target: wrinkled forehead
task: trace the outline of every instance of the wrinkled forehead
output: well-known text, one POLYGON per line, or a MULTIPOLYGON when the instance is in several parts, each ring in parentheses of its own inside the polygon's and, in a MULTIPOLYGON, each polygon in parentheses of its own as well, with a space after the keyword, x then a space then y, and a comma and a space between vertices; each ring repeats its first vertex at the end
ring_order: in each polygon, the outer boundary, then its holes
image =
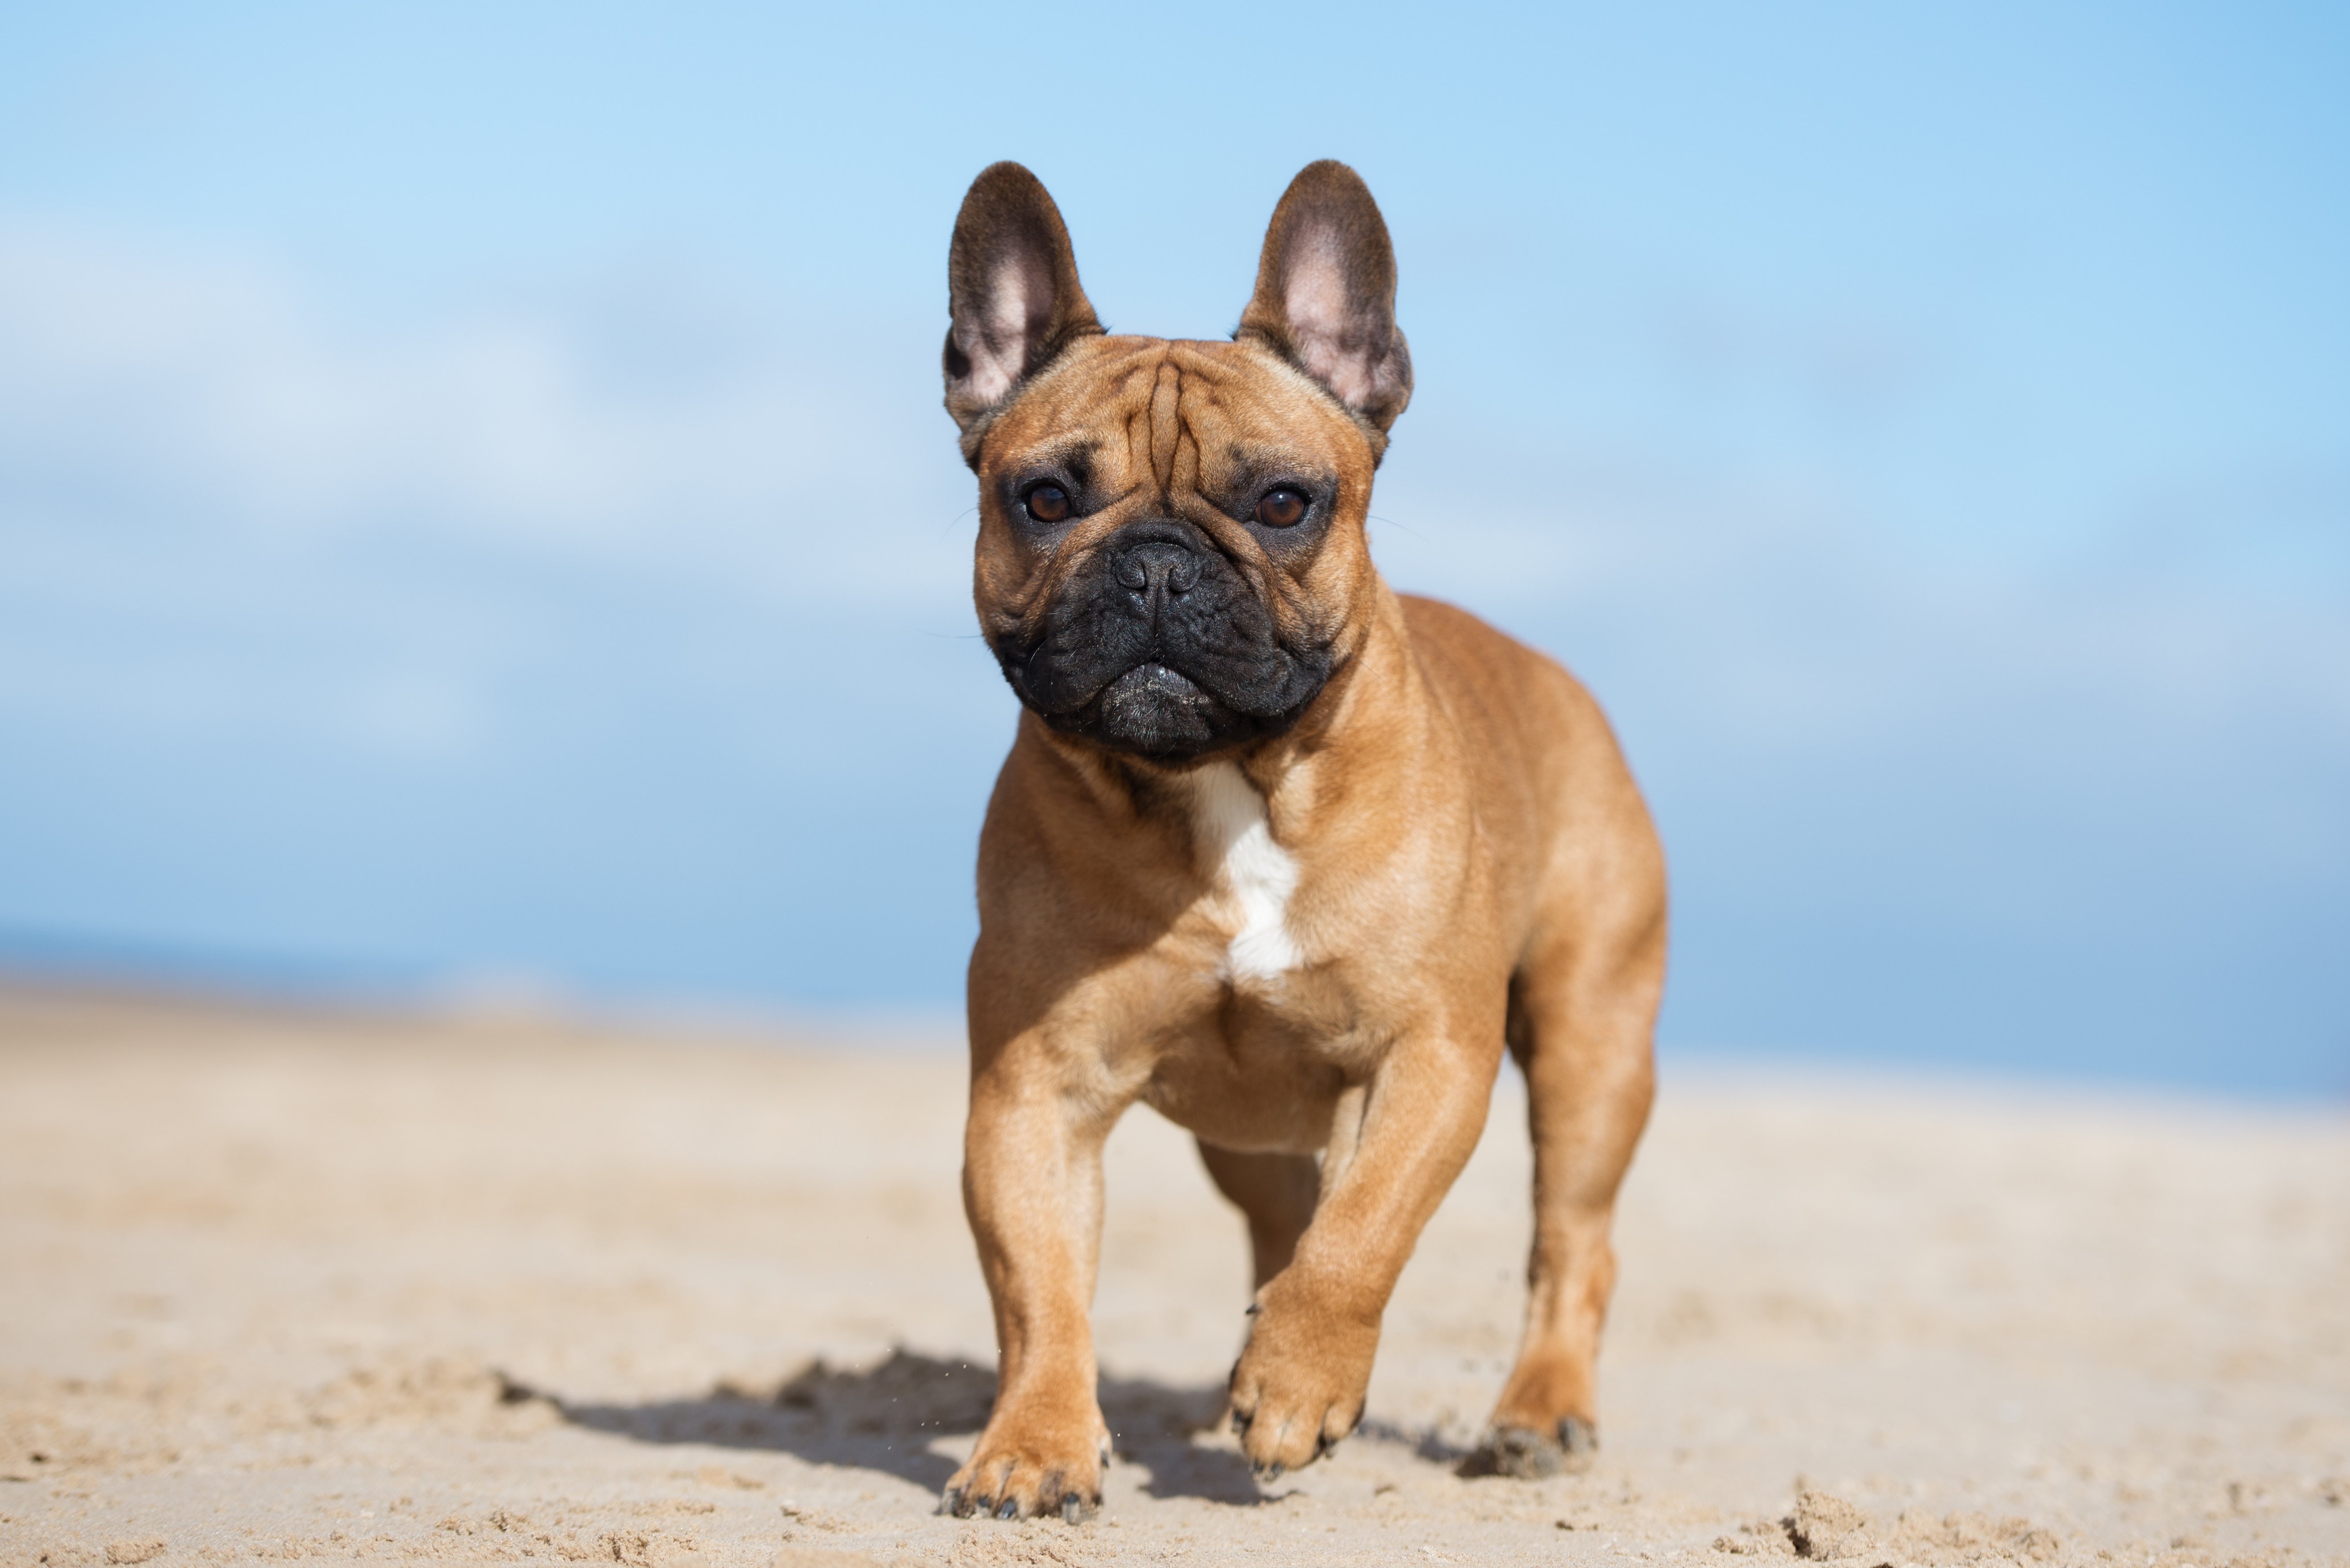
POLYGON ((1220 474, 1280 459, 1331 472, 1368 459, 1367 444, 1356 426, 1311 380, 1270 353, 1244 343, 1102 337, 1080 345, 1027 389, 1002 417, 984 442, 983 470, 1018 464, 1041 452, 1083 450, 1102 478, 1128 485, 1153 481, 1159 488, 1212 483, 1220 474))

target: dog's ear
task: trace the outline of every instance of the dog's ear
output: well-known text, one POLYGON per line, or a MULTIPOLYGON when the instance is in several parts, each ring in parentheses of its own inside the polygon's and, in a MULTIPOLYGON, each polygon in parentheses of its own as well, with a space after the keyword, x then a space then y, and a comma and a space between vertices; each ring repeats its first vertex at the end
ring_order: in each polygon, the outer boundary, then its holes
POLYGON ((967 436, 1024 379, 1039 369, 1073 339, 1102 331, 1079 282, 1072 248, 1062 218, 1043 184, 1024 166, 1005 161, 989 167, 975 179, 961 207, 951 240, 949 274, 951 326, 943 351, 947 409, 967 436))
POLYGON ((1394 320, 1396 266, 1387 226, 1366 184, 1344 163, 1325 160, 1307 166, 1294 179, 1274 212, 1264 241, 1256 285, 1235 337, 1253 337, 1270 345, 1326 388, 1383 435, 1409 401, 1412 377, 1407 342, 1394 320))

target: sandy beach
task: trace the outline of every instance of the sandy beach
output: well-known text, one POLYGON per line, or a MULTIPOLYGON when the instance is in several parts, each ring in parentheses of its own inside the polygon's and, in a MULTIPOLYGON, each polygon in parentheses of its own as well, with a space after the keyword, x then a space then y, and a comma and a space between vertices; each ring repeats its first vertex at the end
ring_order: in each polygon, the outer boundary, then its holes
POLYGON ((1533 1483, 1456 1474, 1513 1350, 1527 1219, 1521 1098, 1506 1079, 1479 1154, 1427 1235, 1389 1312, 1365 1428, 1331 1460, 1259 1490, 1214 1423, 1246 1300, 1243 1235, 1177 1130, 1142 1111, 1114 1139, 1097 1333, 1118 1459, 1097 1521, 1006 1524, 935 1517, 933 1501, 987 1409, 993 1340, 957 1192, 962 1067, 950 1041, 845 1042, 495 1018, 371 1017, 18 989, 0 992, 0 1561, 52 1565, 292 1559, 755 1563, 1712 1563, 1768 1556, 1855 1564, 2350 1563, 2350 1122, 2342 1115, 2094 1094, 1685 1067, 1668 1061, 1660 1107, 1620 1210, 1623 1272, 1604 1365, 1602 1454, 1589 1474, 1533 1483))

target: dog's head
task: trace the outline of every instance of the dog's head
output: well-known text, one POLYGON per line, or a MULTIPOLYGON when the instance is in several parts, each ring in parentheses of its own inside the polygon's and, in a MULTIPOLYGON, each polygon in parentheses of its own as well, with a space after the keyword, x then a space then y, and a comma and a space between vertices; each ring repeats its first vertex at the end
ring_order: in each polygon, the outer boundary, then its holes
POLYGON ((1295 722, 1357 643, 1375 589, 1364 531, 1373 472, 1411 389, 1409 350, 1393 317, 1395 267, 1386 225, 1363 182, 1343 164, 1324 161, 1303 170, 1278 204, 1263 244, 1255 289, 1229 343, 1105 335, 1081 287, 1065 224, 1043 185, 1021 165, 999 162, 978 176, 962 207, 951 244, 945 397, 981 488, 974 593, 984 634, 1016 694, 1058 732, 1173 764, 1279 734, 1295 722))

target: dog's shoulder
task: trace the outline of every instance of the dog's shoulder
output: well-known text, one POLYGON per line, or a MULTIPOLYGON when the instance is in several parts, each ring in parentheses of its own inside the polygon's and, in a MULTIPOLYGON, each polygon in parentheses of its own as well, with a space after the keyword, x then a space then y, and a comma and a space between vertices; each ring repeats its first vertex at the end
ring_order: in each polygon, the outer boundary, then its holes
POLYGON ((1416 596, 1398 595, 1415 659, 1437 704, 1447 713, 1467 746, 1484 790, 1508 795, 1529 784, 1537 796, 1607 803, 1607 811, 1631 818, 1622 806, 1633 786, 1612 728, 1597 701, 1563 663, 1451 604, 1416 596))
POLYGON ((1480 618, 1448 602, 1415 595, 1398 594, 1408 636, 1423 670, 1442 687, 1457 687, 1465 683, 1487 700, 1514 705, 1511 699, 1589 703, 1591 700, 1575 677, 1556 659, 1504 633, 1480 618))

